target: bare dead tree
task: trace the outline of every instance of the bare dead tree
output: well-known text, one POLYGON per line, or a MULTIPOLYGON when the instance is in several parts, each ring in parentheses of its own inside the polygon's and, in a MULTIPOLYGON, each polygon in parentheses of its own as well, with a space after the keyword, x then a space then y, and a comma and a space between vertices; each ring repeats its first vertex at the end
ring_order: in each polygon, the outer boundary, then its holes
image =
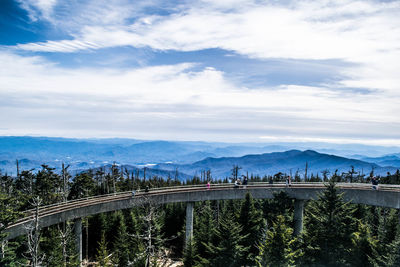
POLYGON ((17 177, 21 176, 20 175, 19 168, 19 162, 17 158, 16 161, 16 165, 17 173, 17 177))
POLYGON ((6 250, 8 244, 8 240, 1 240, 1 248, 0 255, 1 259, 4 259, 5 258, 6 250))
POLYGON ((308 162, 306 162, 305 168, 305 172, 304 179, 306 182, 308 178, 308 162))
MULTIPOLYGON (((136 204, 139 208, 143 209, 143 215, 141 216, 141 220, 143 224, 144 233, 137 234, 132 236, 142 241, 145 247, 144 251, 136 256, 136 257, 131 264, 133 264, 136 262, 144 260, 145 262, 145 267, 156 266, 168 266, 169 259, 168 254, 164 246, 165 242, 169 240, 169 239, 163 237, 160 233, 160 220, 162 216, 162 212, 159 208, 159 204, 155 202, 144 196, 136 200, 136 204)), ((175 236, 170 239, 176 238, 175 236)))
POLYGON ((67 248, 68 244, 73 238, 73 233, 72 235, 73 229, 73 228, 70 223, 66 222, 65 221, 62 228, 58 227, 59 236, 61 241, 62 250, 63 260, 63 266, 67 266, 67 259, 69 255, 68 256, 67 248))
POLYGON ((40 237, 39 218, 39 208, 42 202, 42 200, 38 196, 33 198, 30 202, 31 205, 35 207, 34 219, 30 225, 26 226, 28 242, 27 241, 28 248, 28 252, 29 256, 28 257, 30 260, 30 266, 35 267, 39 267, 44 259, 45 255, 40 255, 39 250, 40 237))
POLYGON ((70 176, 67 170, 70 166, 69 164, 66 168, 63 162, 62 165, 62 170, 63 188, 63 202, 65 202, 67 201, 68 193, 69 193, 68 186, 68 181, 70 176))

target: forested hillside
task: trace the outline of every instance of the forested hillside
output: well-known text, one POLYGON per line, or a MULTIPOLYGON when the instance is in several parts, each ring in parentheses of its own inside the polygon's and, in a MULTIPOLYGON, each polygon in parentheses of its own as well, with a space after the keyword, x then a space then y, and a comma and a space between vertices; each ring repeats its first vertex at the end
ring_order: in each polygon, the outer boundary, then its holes
MULTIPOLYGON (((160 205, 156 203, 146 202, 131 209, 101 214, 84 218, 83 225, 83 248, 84 265, 97 266, 165 266, 174 262, 190 266, 400 266, 400 244, 399 211, 392 209, 345 203, 335 187, 336 182, 350 181, 350 176, 335 175, 323 177, 302 177, 306 181, 326 181, 326 190, 317 200, 306 202, 305 209, 304 232, 298 236, 293 235, 293 213, 294 201, 283 192, 276 194, 273 200, 255 200, 249 193, 244 200, 199 202, 195 204, 194 217, 194 237, 185 247, 184 239, 185 221, 185 204, 160 205)), ((38 172, 23 171, 16 178, 1 174, 0 213, 1 238, 5 227, 21 216, 20 212, 32 208, 39 204, 44 205, 96 195, 123 191, 179 185, 184 183, 176 179, 162 179, 156 176, 148 177, 128 175, 115 168, 106 174, 100 170, 86 172, 70 177, 66 168, 60 175, 46 165, 38 172)), ((39 230, 31 229, 29 236, 22 236, 8 242, 2 241, 0 266, 77 266, 77 259, 73 229, 73 221, 39 230)), ((264 181, 283 182, 286 178, 285 173, 272 176, 250 178, 250 182, 264 181)), ((400 175, 398 171, 394 174, 379 178, 381 183, 400 184, 400 175)), ((188 180, 185 184, 202 184, 212 179, 209 172, 203 176, 188 180)), ((352 182, 369 182, 369 177, 353 175, 352 182)), ((213 183, 225 182, 213 179, 213 183)))

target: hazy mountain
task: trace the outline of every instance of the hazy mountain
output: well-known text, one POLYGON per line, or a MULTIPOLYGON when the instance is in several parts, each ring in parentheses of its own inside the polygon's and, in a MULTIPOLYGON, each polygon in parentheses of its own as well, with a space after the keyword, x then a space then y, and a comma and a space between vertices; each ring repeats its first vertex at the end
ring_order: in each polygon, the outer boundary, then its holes
POLYGON ((394 171, 397 169, 392 167, 383 168, 376 164, 353 159, 320 153, 310 150, 303 151, 293 150, 284 152, 278 152, 255 155, 249 155, 238 157, 209 158, 190 164, 183 165, 171 164, 158 164, 156 168, 171 170, 176 169, 187 174, 193 175, 205 170, 211 170, 213 177, 225 177, 230 176, 233 165, 240 165, 242 173, 248 173, 260 175, 273 174, 281 172, 294 174, 297 170, 302 175, 305 171, 306 162, 308 166, 308 173, 318 174, 327 169, 331 174, 337 169, 339 174, 343 172, 348 172, 353 165, 355 170, 364 173, 369 173, 374 168, 376 174, 386 174, 387 171, 394 171))
MULTIPOLYGON (((71 165, 70 170, 87 169, 114 163, 136 166, 148 164, 172 163, 178 166, 189 166, 196 162, 199 166, 192 168, 196 171, 206 167, 198 163, 207 158, 228 158, 240 157, 251 154, 263 154, 273 152, 283 152, 291 149, 304 150, 311 149, 321 153, 332 154, 348 157, 347 154, 352 155, 358 154, 358 159, 370 157, 367 161, 382 166, 391 166, 398 167, 400 163, 396 158, 373 159, 373 157, 388 155, 396 156, 400 149, 395 147, 385 147, 358 145, 339 145, 324 143, 280 143, 276 144, 268 143, 221 143, 189 141, 185 142, 165 141, 149 141, 119 138, 99 139, 86 139, 39 137, 31 137, 0 137, 0 171, 12 174, 16 174, 16 159, 18 159, 21 170, 34 168, 39 169, 42 164, 46 164, 59 170, 62 162, 71 165)), ((272 173, 281 169, 273 165, 267 169, 263 166, 250 166, 252 171, 259 172, 267 171, 272 173)), ((305 162, 300 162, 287 167, 293 171, 303 170, 305 162)), ((317 167, 319 162, 312 166, 310 161, 310 167, 317 167)), ((223 169, 228 168, 229 172, 230 166, 224 166, 223 169)), ((281 166, 285 163, 280 161, 281 166)), ((226 172, 220 171, 221 174, 226 172)))
POLYGON ((398 156, 391 154, 393 155, 388 155, 380 157, 365 157, 359 158, 362 160, 368 162, 375 163, 381 166, 387 166, 400 167, 400 156, 398 156))

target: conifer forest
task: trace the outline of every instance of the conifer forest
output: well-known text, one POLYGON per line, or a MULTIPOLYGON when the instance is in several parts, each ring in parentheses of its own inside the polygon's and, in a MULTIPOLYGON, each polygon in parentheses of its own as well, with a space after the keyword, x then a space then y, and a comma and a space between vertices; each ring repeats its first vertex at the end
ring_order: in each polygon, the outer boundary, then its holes
MULTIPOLYGON (((349 182, 346 176, 334 174, 329 176, 294 177, 299 182, 324 182, 325 188, 316 200, 306 202, 304 212, 304 228, 301 234, 294 236, 293 215, 294 200, 283 191, 274 195, 274 199, 254 199, 248 192, 243 200, 224 200, 196 202, 194 206, 193 238, 185 242, 185 202, 162 205, 149 202, 127 209, 85 217, 82 222, 83 266, 295 266, 400 266, 400 245, 399 210, 347 203, 337 189, 337 182, 349 182)), ((21 217, 23 211, 39 206, 117 192, 187 185, 229 182, 229 178, 222 180, 212 179, 209 174, 183 182, 173 178, 143 177, 122 170, 115 166, 108 173, 102 170, 88 171, 71 176, 65 167, 60 174, 44 164, 39 172, 23 171, 13 177, 1 174, 0 209, 1 245, 0 266, 79 266, 79 261, 75 246, 74 221, 68 221, 48 227, 27 229, 27 234, 7 241, 4 229, 21 217)), ((267 177, 250 176, 249 182, 271 181, 277 183, 285 181, 285 173, 267 177)), ((399 184, 400 176, 398 172, 379 179, 381 184, 399 184)), ((351 181, 370 183, 370 177, 354 176, 351 181)))

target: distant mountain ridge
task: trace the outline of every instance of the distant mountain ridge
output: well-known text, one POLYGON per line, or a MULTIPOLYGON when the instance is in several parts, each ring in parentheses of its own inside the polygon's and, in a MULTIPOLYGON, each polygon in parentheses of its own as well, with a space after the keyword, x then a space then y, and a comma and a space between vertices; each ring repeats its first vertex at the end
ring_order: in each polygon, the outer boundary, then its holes
POLYGON ((308 173, 319 174, 323 171, 328 170, 331 174, 338 170, 338 173, 347 172, 354 166, 355 170, 367 174, 373 169, 376 174, 385 174, 389 171, 393 172, 397 169, 393 167, 382 167, 376 164, 353 159, 320 153, 310 150, 302 151, 294 150, 283 152, 266 153, 257 155, 248 155, 240 157, 233 157, 209 158, 190 164, 183 165, 173 164, 159 164, 154 167, 166 170, 178 169, 180 171, 190 175, 198 174, 202 171, 206 170, 210 170, 213 175, 217 177, 226 177, 230 176, 232 167, 236 165, 240 166, 242 173, 247 173, 255 175, 271 175, 279 172, 286 173, 292 173, 299 172, 299 174, 304 174, 307 162, 308 169, 308 173))
POLYGON ((266 143, 262 144, 254 143, 222 143, 195 141, 155 141, 113 138, 105 139, 81 139, 67 138, 10 136, 8 137, 0 137, 0 169, 1 173, 16 174, 16 159, 18 159, 20 170, 40 169, 40 165, 45 164, 55 168, 59 171, 62 163, 69 164, 71 171, 97 168, 114 162, 120 165, 126 165, 140 167, 145 165, 152 166, 157 164, 157 170, 164 166, 169 171, 173 168, 177 168, 184 174, 190 175, 199 174, 200 170, 214 169, 215 175, 228 176, 234 162, 243 167, 242 171, 248 171, 257 174, 272 174, 278 172, 303 171, 307 160, 311 172, 320 172, 321 168, 334 170, 336 166, 340 170, 348 169, 351 164, 366 171, 376 165, 376 171, 383 173, 400 166, 400 148, 393 148, 359 145, 332 145, 319 143, 266 143), (346 154, 357 155, 357 159, 363 162, 353 161, 346 154), (329 154, 341 155, 340 160, 334 156, 329 154), (315 146, 318 151, 308 149, 315 146), (362 154, 367 151, 371 152, 362 154))

